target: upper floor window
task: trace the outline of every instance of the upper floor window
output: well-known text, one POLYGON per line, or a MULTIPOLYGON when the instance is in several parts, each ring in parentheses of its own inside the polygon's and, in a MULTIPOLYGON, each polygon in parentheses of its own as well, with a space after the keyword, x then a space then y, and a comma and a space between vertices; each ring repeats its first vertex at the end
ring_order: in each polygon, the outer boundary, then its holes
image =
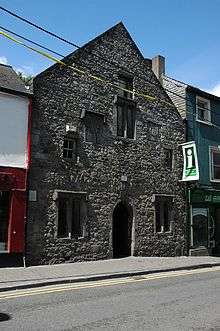
POLYGON ((76 159, 76 139, 68 137, 65 137, 63 143, 63 157, 67 159, 76 159))
POLYGON ((167 169, 172 170, 173 166, 173 153, 172 149, 168 148, 164 148, 164 167, 167 169))
POLYGON ((118 95, 124 98, 129 99, 133 99, 133 78, 128 76, 122 75, 120 75, 119 78, 119 84, 118 95))
POLYGON ((163 196, 157 195, 159 196, 155 196, 155 228, 156 232, 160 232, 162 233, 171 231, 172 213, 173 197, 171 196, 163 196))
POLYGON ((212 148, 211 151, 211 179, 216 181, 220 181, 220 150, 219 150, 216 148, 212 148))
POLYGON ((205 122, 211 123, 211 116, 210 101, 208 100, 197 96, 196 99, 196 116, 197 120, 199 120, 205 122))
POLYGON ((147 126, 148 134, 148 140, 150 140, 154 141, 160 139, 160 126, 156 123, 149 121, 148 122, 147 126))
POLYGON ((117 135, 121 137, 127 138, 134 139, 135 133, 135 123, 136 111, 133 105, 130 105, 125 103, 123 104, 118 104, 117 107, 117 135))
POLYGON ((90 112, 86 113, 84 124, 85 122, 85 141, 88 142, 96 143, 98 144, 102 142, 103 132, 104 119, 104 115, 93 113, 88 113, 90 112))

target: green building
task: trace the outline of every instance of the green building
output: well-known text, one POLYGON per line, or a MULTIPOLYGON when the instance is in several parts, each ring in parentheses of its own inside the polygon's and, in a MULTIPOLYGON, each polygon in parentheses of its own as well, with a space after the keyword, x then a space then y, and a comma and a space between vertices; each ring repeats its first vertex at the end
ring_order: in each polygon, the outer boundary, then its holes
POLYGON ((188 247, 189 255, 220 255, 220 98, 204 91, 169 77, 165 75, 165 59, 161 56, 156 56, 152 61, 152 67, 156 75, 163 85, 173 102, 176 106, 185 122, 185 129, 186 143, 182 146, 184 166, 182 180, 186 190, 186 202, 188 206, 188 247))

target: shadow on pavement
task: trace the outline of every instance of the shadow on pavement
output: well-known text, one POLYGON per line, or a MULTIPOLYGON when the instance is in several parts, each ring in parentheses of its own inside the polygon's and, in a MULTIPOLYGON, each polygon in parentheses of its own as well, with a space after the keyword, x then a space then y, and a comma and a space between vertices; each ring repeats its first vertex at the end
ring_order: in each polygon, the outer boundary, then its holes
POLYGON ((6 321, 11 319, 10 315, 4 313, 0 313, 0 322, 6 321))

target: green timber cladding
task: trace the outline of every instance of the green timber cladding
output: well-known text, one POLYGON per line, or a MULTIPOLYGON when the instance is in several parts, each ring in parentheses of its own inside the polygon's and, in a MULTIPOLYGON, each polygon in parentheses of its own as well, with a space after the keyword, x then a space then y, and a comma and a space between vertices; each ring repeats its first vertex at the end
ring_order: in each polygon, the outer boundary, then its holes
POLYGON ((168 94, 176 106, 186 124, 186 142, 195 141, 198 156, 199 176, 199 180, 186 183, 187 190, 188 210, 188 221, 189 243, 188 241, 189 254, 194 255, 201 255, 205 254, 216 255, 220 255, 220 177, 218 172, 217 176, 218 180, 213 178, 213 167, 212 150, 216 151, 217 172, 220 164, 220 98, 211 94, 194 87, 168 77, 162 74, 162 83, 168 94))

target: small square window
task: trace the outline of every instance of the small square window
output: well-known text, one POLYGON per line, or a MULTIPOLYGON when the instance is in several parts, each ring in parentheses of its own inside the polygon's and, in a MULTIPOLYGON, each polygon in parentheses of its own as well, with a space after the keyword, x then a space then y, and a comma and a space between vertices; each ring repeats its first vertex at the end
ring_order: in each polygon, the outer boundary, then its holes
POLYGON ((63 148, 63 157, 67 159, 76 159, 76 140, 72 138, 66 137, 65 139, 64 137, 63 148))
POLYGON ((155 141, 160 139, 160 134, 161 130, 160 126, 156 123, 149 121, 147 123, 148 139, 149 140, 155 141))
POLYGON ((167 169, 172 170, 173 166, 173 153, 172 149, 166 148, 164 148, 164 167, 167 169))
POLYGON ((57 234, 57 238, 66 238, 79 237, 83 236, 83 230, 85 226, 86 208, 85 200, 85 196, 81 194, 73 193, 64 193, 62 192, 58 194, 58 198, 57 202, 58 210, 57 234))
POLYGON ((156 196, 155 199, 155 228, 156 232, 162 232, 162 233, 171 231, 172 213, 173 197, 169 196, 156 196))
POLYGON ((213 148, 211 150, 211 168, 212 180, 220 181, 220 150, 213 148))
POLYGON ((211 116, 210 101, 200 97, 197 97, 196 100, 196 110, 197 120, 205 122, 211 123, 211 116))

